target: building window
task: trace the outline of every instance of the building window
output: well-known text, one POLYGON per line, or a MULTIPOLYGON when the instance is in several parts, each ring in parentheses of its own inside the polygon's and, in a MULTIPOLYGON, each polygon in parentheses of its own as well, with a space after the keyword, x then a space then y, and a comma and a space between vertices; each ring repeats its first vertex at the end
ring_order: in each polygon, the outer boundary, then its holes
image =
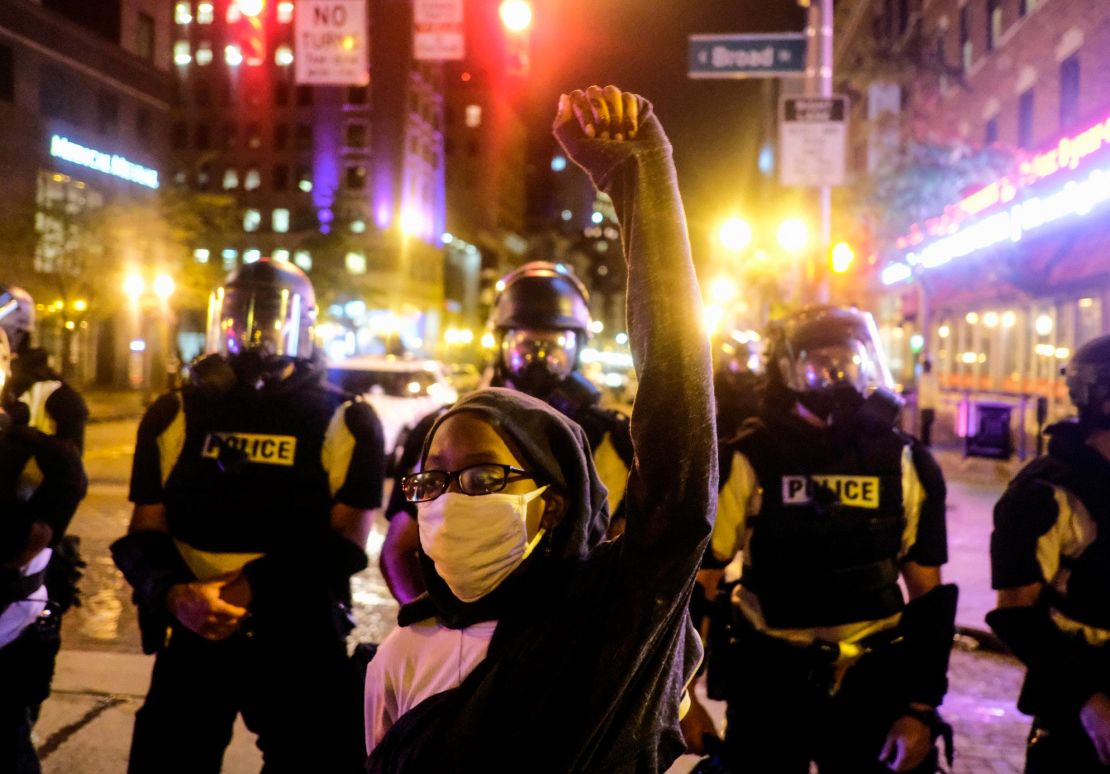
POLYGON ((210 43, 206 41, 198 43, 195 55, 195 60, 198 65, 205 66, 211 63, 213 59, 213 51, 210 43))
POLYGON ((63 73, 56 68, 49 66, 42 66, 40 73, 39 96, 40 113, 51 118, 66 118, 69 113, 69 90, 63 73))
POLYGON ((275 165, 273 170, 272 187, 274 191, 284 191, 288 189, 289 175, 289 170, 287 165, 275 165))
POLYGON ((286 208, 275 208, 272 212, 272 230, 277 233, 285 233, 289 231, 290 219, 290 211, 286 208))
POLYGON ((273 146, 275 150, 283 150, 287 145, 289 129, 288 124, 281 123, 274 126, 273 146))
POLYGON ((209 126, 205 124, 199 124, 195 127, 194 134, 194 145, 196 149, 201 150, 209 149, 210 145, 210 133, 209 126))
POLYGON ((203 164, 198 168, 197 175, 197 188, 200 190, 208 190, 211 181, 210 168, 208 164, 203 164))
POLYGON ((153 17, 140 11, 137 16, 136 39, 136 53, 142 60, 153 63, 155 54, 155 25, 153 17))
POLYGON ((243 229, 247 232, 254 232, 259 230, 261 223, 261 214, 258 209, 250 208, 244 211, 243 220, 243 229))
POLYGON ((214 10, 212 2, 205 2, 203 1, 198 3, 197 8, 197 24, 211 24, 214 19, 214 10))
POLYGON ((1079 54, 1075 53, 1060 63, 1060 120, 1061 128, 1068 128, 1075 123, 1079 115, 1080 73, 1079 54))
POLYGON ((289 101, 289 84, 280 81, 275 84, 274 99, 275 106, 280 107, 284 107, 288 105, 289 101))
POLYGON ((262 256, 261 250, 257 248, 249 248, 243 251, 243 260, 244 264, 254 263, 260 260, 262 256))
POLYGON ((239 184, 239 178, 237 170, 233 168, 227 168, 224 173, 222 184, 223 190, 232 190, 238 188, 239 184))
POLYGON ((477 128, 481 126, 482 120, 482 107, 476 104, 472 104, 466 106, 465 113, 465 125, 469 128, 477 128))
POLYGON ((244 189, 248 191, 257 190, 261 184, 260 171, 256 168, 248 169, 244 177, 244 189))
POLYGON ((118 128, 120 106, 118 96, 101 92, 97 98, 97 129, 102 134, 115 134, 118 128))
POLYGON ((1033 147, 1034 137, 1034 89, 1030 88, 1020 95, 1018 107, 1018 146, 1024 149, 1029 149, 1033 147))
POLYGON ((275 63, 280 66, 288 66, 292 64, 294 60, 294 56, 292 48, 286 44, 281 44, 275 50, 275 63))
POLYGON ((221 251, 221 258, 224 271, 230 271, 237 267, 238 251, 233 248, 226 248, 221 251))
POLYGON ((181 40, 175 42, 174 47, 173 60, 176 65, 182 66, 190 64, 192 60, 189 41, 181 40))
POLYGON ((300 150, 310 150, 313 146, 313 128, 311 125, 302 123, 297 125, 296 130, 296 148, 300 150))
POLYGON ((186 25, 192 22, 191 4, 188 2, 176 2, 174 8, 174 13, 175 23, 181 25, 186 25))
POLYGON ((247 130, 246 143, 248 148, 252 149, 256 149, 260 148, 262 143, 261 132, 262 132, 260 124, 256 122, 253 122, 248 125, 247 130))
POLYGON ((365 124, 348 124, 346 128, 346 146, 354 148, 360 148, 365 147, 366 143, 367 128, 365 124))
POLYGON ((350 190, 361 190, 365 188, 367 171, 364 165, 351 165, 346 167, 345 174, 346 184, 346 188, 350 190))
POLYGON ((312 268, 312 259, 311 252, 306 250, 295 250, 293 260, 296 265, 306 271, 310 271, 312 268))
POLYGON ((230 66, 236 67, 242 64, 243 58, 240 47, 234 44, 230 44, 225 47, 225 62, 230 66))
POLYGON ((304 193, 308 193, 313 190, 313 186, 311 174, 307 167, 302 165, 297 168, 297 188, 304 193))
POLYGON ((969 71, 971 67, 974 54, 970 31, 971 23, 970 17, 971 7, 966 5, 960 9, 959 20, 959 33, 961 64, 962 69, 965 73, 969 71))
POLYGON ((910 14, 909 7, 909 0, 899 0, 898 5, 898 15, 897 28, 899 36, 905 35, 908 29, 909 19, 910 14))
POLYGON ((350 104, 365 104, 367 101, 368 91, 366 86, 353 86, 348 88, 347 102, 350 104))
POLYGON ((193 250, 194 259, 197 263, 206 264, 209 262, 211 254, 210 250, 206 248, 197 248, 193 250))
POLYGON ((367 261, 365 253, 361 251, 352 251, 345 254, 345 266, 349 274, 359 275, 365 274, 367 270, 367 261))
POLYGON ((292 22, 294 17, 294 4, 288 0, 284 0, 277 4, 277 18, 279 23, 287 24, 292 22))
POLYGON ((204 80, 198 80, 194 85, 194 102, 197 107, 205 107, 211 105, 211 84, 204 80))
POLYGON ((998 141, 998 124, 997 117, 993 117, 986 122, 984 133, 984 142, 988 147, 998 141))
POLYGON ((14 63, 13 52, 11 48, 7 46, 0 46, 0 100, 8 102, 14 102, 14 63))
POLYGON ((993 51, 997 45, 1002 33, 1002 13, 1001 0, 987 0, 987 26, 986 51, 993 51))
POLYGON ((301 85, 297 87, 296 94, 296 104, 299 106, 311 106, 313 102, 313 94, 311 86, 301 85))
MULTIPOLYGON (((139 108, 136 113, 135 124, 135 131, 137 138, 143 141, 148 141, 151 136, 151 116, 150 111, 144 108, 139 108)), ((184 133, 181 138, 184 140, 184 133)))
POLYGON ((275 261, 283 261, 288 262, 290 258, 290 250, 283 248, 276 248, 271 251, 271 258, 275 261))

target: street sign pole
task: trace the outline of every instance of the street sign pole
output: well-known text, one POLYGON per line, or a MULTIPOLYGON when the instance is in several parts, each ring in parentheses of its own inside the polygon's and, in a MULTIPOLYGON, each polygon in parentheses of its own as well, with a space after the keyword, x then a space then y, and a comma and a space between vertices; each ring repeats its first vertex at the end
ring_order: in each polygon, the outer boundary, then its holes
MULTIPOLYGON (((816 12, 820 31, 820 65, 818 74, 819 86, 819 96, 830 99, 833 95, 833 0, 821 0, 819 14, 815 3, 810 6, 810 19, 816 12)), ((831 186, 825 185, 819 191, 820 228, 819 253, 815 264, 814 283, 815 300, 819 303, 827 303, 829 299, 828 274, 828 259, 831 242, 831 186)))

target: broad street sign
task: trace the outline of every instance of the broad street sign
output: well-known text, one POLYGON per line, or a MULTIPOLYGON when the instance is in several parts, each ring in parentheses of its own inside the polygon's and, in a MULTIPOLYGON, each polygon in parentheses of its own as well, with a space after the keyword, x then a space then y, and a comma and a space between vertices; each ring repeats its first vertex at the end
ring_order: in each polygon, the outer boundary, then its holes
POLYGON ((295 6, 295 66, 297 83, 315 85, 365 85, 369 82, 367 0, 298 0, 295 6))
POLYGON ((802 77, 805 73, 806 43, 803 33, 764 34, 695 35, 689 36, 689 56, 688 73, 690 78, 802 77))
POLYGON ((847 98, 842 96, 826 97, 783 97, 780 101, 780 181, 784 186, 819 187, 844 185, 845 180, 847 137, 847 98))

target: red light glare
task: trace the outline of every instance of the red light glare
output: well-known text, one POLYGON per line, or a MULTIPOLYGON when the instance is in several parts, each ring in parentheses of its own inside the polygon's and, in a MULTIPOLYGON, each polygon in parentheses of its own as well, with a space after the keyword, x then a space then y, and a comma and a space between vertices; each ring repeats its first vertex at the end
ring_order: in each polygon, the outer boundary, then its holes
POLYGON ((460 76, 460 80, 464 82, 469 82, 471 79, 471 74, 468 72, 462 72, 460 76))

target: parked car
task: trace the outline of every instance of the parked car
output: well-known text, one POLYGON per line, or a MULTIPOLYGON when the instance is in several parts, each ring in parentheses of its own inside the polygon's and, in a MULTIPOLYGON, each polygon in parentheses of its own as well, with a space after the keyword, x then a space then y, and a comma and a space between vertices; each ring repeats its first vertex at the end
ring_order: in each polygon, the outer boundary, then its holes
POLYGON ((371 403, 382 422, 387 453, 392 452, 402 431, 415 425, 420 419, 441 407, 455 402, 458 397, 457 391, 450 385, 447 369, 436 360, 401 358, 393 356, 356 356, 343 361, 330 363, 328 369, 328 380, 346 391, 362 395, 371 403))

